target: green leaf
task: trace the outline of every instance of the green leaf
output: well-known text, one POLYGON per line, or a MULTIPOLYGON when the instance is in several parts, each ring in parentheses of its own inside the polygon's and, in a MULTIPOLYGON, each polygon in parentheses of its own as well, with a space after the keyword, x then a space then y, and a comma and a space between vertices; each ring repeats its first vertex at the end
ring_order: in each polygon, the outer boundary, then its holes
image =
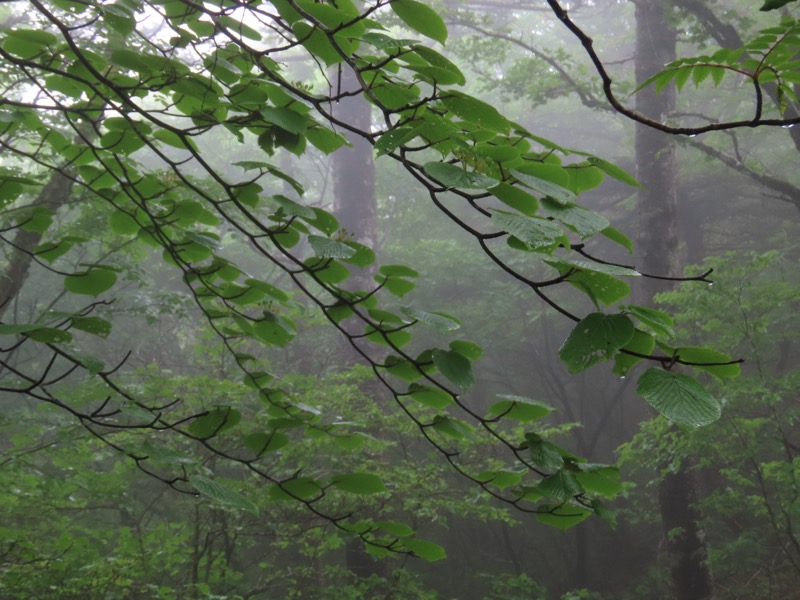
POLYGON ((313 235, 308 235, 308 241, 316 256, 322 258, 336 258, 347 259, 353 257, 357 251, 351 247, 347 243, 329 238, 313 235))
POLYGON ((196 437, 203 439, 208 439, 217 435, 233 427, 239 423, 241 419, 241 413, 237 410, 228 406, 220 406, 212 408, 205 414, 193 420, 188 427, 189 433, 196 437))
POLYGON ((102 338, 107 338, 111 332, 112 326, 110 322, 104 319, 97 317, 74 317, 72 320, 72 326, 76 329, 87 332, 102 338))
POLYGON ((448 188, 477 189, 487 189, 497 185, 500 181, 473 171, 468 171, 464 168, 454 164, 437 162, 428 162, 423 167, 426 173, 448 188))
POLYGON ((451 316, 443 313, 432 313, 411 307, 405 307, 401 309, 404 314, 410 318, 425 324, 436 329, 439 334, 445 334, 450 333, 460 328, 461 324, 458 320, 451 316))
POLYGON ((762 11, 768 11, 775 10, 797 0, 766 0, 762 7, 759 9, 762 11))
MULTIPOLYGON (((709 348, 685 346, 677 348, 675 352, 676 358, 689 363, 723 363, 732 361, 732 357, 728 355, 709 348)), ((691 364, 693 369, 710 373, 720 379, 736 378, 741 374, 740 364, 716 365, 691 364)))
POLYGON ((617 277, 638 277, 642 275, 631 268, 587 260, 567 258, 566 257, 555 260, 544 261, 557 268, 565 266, 573 267, 577 269, 604 274, 617 277))
POLYGON ((471 387, 476 381, 472 372, 470 361, 459 353, 455 351, 434 350, 432 354, 433 361, 440 373, 453 383, 464 389, 471 387))
POLYGON ((601 231, 601 234, 608 239, 626 248, 630 254, 633 254, 633 242, 626 236, 613 227, 608 227, 601 231))
MULTIPOLYGON (((159 463, 170 465, 189 465, 193 464, 198 460, 194 457, 185 455, 163 445, 159 445, 147 439, 142 446, 142 451, 146 454, 149 459, 159 463)), ((154 417, 151 414, 150 419, 154 417)))
POLYGON ((464 439, 474 436, 474 429, 466 423, 460 420, 441 415, 436 415, 430 425, 431 428, 443 434, 456 439, 464 439))
POLYGON ((419 276, 418 272, 404 265, 382 265, 379 269, 379 273, 387 277, 408 277, 415 278, 419 276))
POLYGON ((525 470, 521 471, 516 471, 503 470, 499 471, 483 471, 474 477, 484 484, 490 484, 502 490, 519 484, 526 472, 525 470))
POLYGON ((98 266, 99 267, 93 267, 84 273, 65 276, 64 285, 66 290, 74 294, 87 295, 95 297, 110 289, 115 283, 117 279, 117 274, 112 270, 98 266))
POLYGON ((455 340, 449 343, 450 349, 462 355, 471 361, 477 360, 481 357, 483 350, 481 346, 472 342, 464 340, 455 340))
MULTIPOLYGON (((644 355, 650 355, 653 351, 655 347, 655 340, 653 336, 638 329, 635 329, 633 338, 621 349, 644 355)), ((623 377, 627 376, 631 368, 640 362, 645 359, 636 356, 620 352, 615 357, 615 365, 613 369, 614 373, 623 377)))
POLYGON ((409 550, 416 556, 431 563, 446 558, 446 552, 441 546, 429 541, 413 538, 415 539, 402 540, 402 545, 409 550))
POLYGON ((425 386, 413 383, 409 387, 409 396, 416 401, 424 405, 429 406, 438 410, 442 410, 448 406, 453 402, 453 397, 443 390, 429 386, 425 386))
POLYGON ((542 418, 552 413, 554 409, 546 403, 520 396, 501 394, 497 396, 503 399, 493 404, 489 409, 487 415, 487 419, 495 419, 500 418, 517 420, 521 422, 527 422, 542 418))
POLYGON ((610 499, 615 497, 623 491, 623 486, 619 481, 619 468, 610 466, 596 466, 580 465, 582 469, 574 474, 577 481, 587 493, 598 494, 610 499))
POLYGON ((425 36, 444 44, 446 41, 448 34, 447 28, 442 18, 435 10, 424 4, 415 0, 393 0, 390 5, 394 13, 412 30, 425 36))
POLYGON ((331 484, 338 489, 349 493, 366 495, 385 492, 387 491, 382 479, 376 475, 364 473, 347 473, 334 476, 331 480, 331 484))
POLYGON ((674 323, 671 317, 663 312, 652 308, 633 305, 622 307, 635 317, 642 324, 658 335, 666 337, 674 337, 674 332, 672 328, 674 323))
POLYGON ((558 203, 566 205, 572 203, 576 196, 573 192, 566 188, 550 181, 531 175, 525 173, 521 171, 512 169, 511 174, 516 178, 526 187, 540 193, 558 203))
MULTIPOLYGON (((451 78, 447 81, 439 81, 445 85, 450 85, 455 84, 463 86, 466 82, 464 75, 455 64, 441 54, 426 46, 416 45, 413 48, 414 53, 419 56, 432 66, 448 73, 451 78)), ((408 59, 408 54, 403 57, 408 59)))
POLYGON ((641 377, 638 382, 637 393, 662 415, 677 424, 693 428, 704 426, 714 422, 721 416, 721 406, 700 383, 690 377, 655 367, 651 367, 641 377))
POLYGON ((563 229, 558 225, 547 219, 523 216, 495 210, 492 214, 492 219, 501 229, 520 241, 531 251, 553 249, 567 240, 563 229))
POLYGON ((289 443, 290 439, 288 435, 279 431, 273 431, 269 433, 261 432, 247 435, 244 439, 244 445, 258 456, 281 449, 289 443))
POLYGON ((393 536, 400 537, 407 537, 415 534, 415 530, 405 524, 392 521, 378 521, 374 525, 393 536))
POLYGON ((388 131, 382 134, 374 146, 377 156, 381 156, 392 152, 402 145, 412 140, 418 136, 425 125, 425 121, 417 121, 412 125, 399 127, 388 131))
POLYGON ((289 319, 271 312, 265 311, 261 319, 252 325, 252 329, 257 338, 267 343, 281 347, 285 346, 296 336, 296 330, 293 323, 289 319))
POLYGON ((559 471, 543 479, 536 488, 544 496, 556 499, 562 501, 566 501, 583 491, 574 474, 570 471, 560 469, 559 471))
POLYGON ((440 98, 443 105, 451 112, 463 120, 474 124, 481 128, 491 132, 504 133, 508 132, 511 126, 510 122, 493 106, 461 92, 451 90, 445 95, 440 98))
POLYGON ((323 488, 320 483, 308 477, 299 477, 299 476, 274 485, 270 489, 269 496, 274 500, 310 500, 319 496, 323 490, 323 488))
POLYGON ((538 199, 526 191, 518 187, 505 183, 501 183, 487 190, 494 196, 503 203, 527 216, 531 216, 535 215, 538 209, 539 205, 538 199))
POLYGON ((218 481, 209 479, 201 476, 190 476, 189 481, 198 492, 221 504, 245 510, 258 517, 258 508, 254 503, 241 494, 218 481))
POLYGON ((627 344, 632 338, 634 334, 634 325, 626 315, 608 315, 601 313, 592 313, 579 322, 572 331, 559 351, 559 356, 572 374, 580 372, 599 362, 605 361, 612 357, 615 352, 627 344))
POLYGON ((54 344, 63 343, 68 343, 72 341, 73 337, 69 332, 60 329, 47 327, 41 327, 32 331, 28 336, 35 341, 42 343, 54 344))
POLYGON ((594 235, 610 226, 607 219, 594 212, 573 204, 560 204, 545 198, 542 202, 542 206, 546 212, 577 233, 581 239, 585 239, 594 235))
POLYGON ((565 531, 587 519, 592 514, 591 510, 567 503, 568 504, 544 504, 537 507, 537 512, 536 517, 539 522, 552 526, 565 531))

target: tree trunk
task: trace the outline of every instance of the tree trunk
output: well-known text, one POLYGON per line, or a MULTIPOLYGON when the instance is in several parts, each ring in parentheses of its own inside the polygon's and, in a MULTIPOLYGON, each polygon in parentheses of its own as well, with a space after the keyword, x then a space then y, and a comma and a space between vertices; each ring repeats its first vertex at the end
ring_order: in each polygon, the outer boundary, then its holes
MULTIPOLYGON (((637 123, 635 138, 637 176, 643 187, 639 194, 638 209, 639 221, 637 247, 640 257, 639 267, 643 272, 661 275, 676 275, 680 261, 677 231, 677 184, 676 149, 671 137, 637 123)), ((659 489, 658 500, 667 543, 673 593, 676 600, 704 600, 712 596, 711 574, 706 561, 707 552, 700 526, 700 515, 696 507, 696 487, 689 464, 684 460, 682 469, 665 474, 659 489)), ((670 5, 662 0, 639 0, 635 2, 636 28, 636 48, 635 65, 637 84, 641 83, 676 57, 676 34, 670 5)), ((658 95, 651 86, 637 93, 637 110, 655 119, 663 119, 675 110, 675 89, 670 85, 658 95)), ((642 288, 642 300, 648 302, 658 290, 653 279, 645 279, 642 288)))
MULTIPOLYGON (((18 229, 11 246, 10 254, 5 272, 0 272, 0 320, 16 298, 27 278, 34 251, 41 242, 42 234, 37 232, 18 229)), ((59 172, 53 172, 51 178, 45 185, 31 207, 41 206, 47 208, 53 214, 69 200, 73 185, 73 181, 59 172)))

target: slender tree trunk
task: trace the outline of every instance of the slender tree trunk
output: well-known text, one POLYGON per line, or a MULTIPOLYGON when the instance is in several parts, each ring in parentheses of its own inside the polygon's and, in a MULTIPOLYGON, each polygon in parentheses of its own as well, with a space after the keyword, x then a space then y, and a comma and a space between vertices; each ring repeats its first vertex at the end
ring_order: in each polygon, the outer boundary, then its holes
MULTIPOLYGON (((637 123, 635 138, 637 176, 643 187, 639 197, 638 210, 639 222, 638 251, 641 257, 639 265, 642 271, 663 275, 675 275, 680 261, 677 231, 677 184, 676 149, 671 137, 637 123)), ((666 536, 673 593, 676 600, 704 600, 712 596, 711 574, 706 561, 707 552, 700 526, 700 515, 696 507, 696 487, 689 464, 684 461, 680 470, 666 474, 660 486, 658 496, 663 528, 666 536)), ((635 63, 637 84, 642 82, 676 57, 676 33, 672 19, 671 5, 663 0, 636 0, 636 52, 635 63)), ((656 119, 663 119, 675 110, 674 86, 669 86, 658 95, 651 86, 637 94, 637 110, 656 119)), ((658 291, 653 280, 645 280, 642 293, 646 302, 658 291)))
MULTIPOLYGON (((334 212, 346 237, 376 249, 376 207, 375 172, 372 145, 363 138, 354 134, 345 134, 352 147, 343 147, 333 154, 332 162, 333 176, 334 212)), ((366 578, 374 574, 386 577, 388 573, 388 566, 385 562, 379 563, 367 554, 360 540, 355 538, 348 541, 345 551, 346 567, 357 577, 366 578)), ((334 107, 333 111, 336 118, 362 131, 369 131, 371 126, 371 105, 360 94, 343 98, 334 107)), ((350 68, 343 66, 341 71, 335 70, 331 76, 342 92, 360 89, 359 82, 350 68)), ((368 289, 370 270, 352 269, 350 286, 356 289, 368 289)), ((356 354, 349 344, 343 344, 342 355, 345 365, 356 361, 356 354)), ((361 390, 375 396, 379 391, 369 382, 361 390)))
MULTIPOLYGON (((33 258, 35 248, 41 243, 42 234, 37 232, 18 229, 10 246, 7 266, 4 272, 0 272, 0 320, 15 300, 27 278, 29 269, 33 258)), ((31 206, 35 207, 40 206, 46 208, 53 214, 69 200, 73 185, 73 181, 59 172, 53 172, 52 176, 42 189, 39 195, 31 206)))

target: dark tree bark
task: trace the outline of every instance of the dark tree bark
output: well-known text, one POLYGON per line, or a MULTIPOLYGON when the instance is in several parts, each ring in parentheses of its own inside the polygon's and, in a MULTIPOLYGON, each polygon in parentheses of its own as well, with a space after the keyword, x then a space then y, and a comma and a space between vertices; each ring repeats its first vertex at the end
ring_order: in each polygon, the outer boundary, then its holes
MULTIPOLYGON (((362 137, 355 135, 346 135, 352 147, 343 147, 332 155, 334 212, 346 236, 376 250, 376 215, 375 172, 372 145, 362 137)), ((366 578, 372 575, 388 576, 388 565, 384 562, 378 562, 367 554, 360 539, 353 539, 348 542, 345 551, 346 567, 357 577, 366 578)), ((371 126, 371 106, 361 94, 342 98, 333 108, 334 117, 362 131, 369 131, 371 126)), ((352 70, 343 66, 341 71, 335 70, 332 74, 332 79, 340 88, 340 92, 359 90, 359 83, 352 70)), ((369 270, 352 269, 351 284, 355 289, 366 289, 369 270)), ((351 364, 357 360, 357 355, 349 343, 344 343, 341 350, 344 364, 351 364)), ((366 393, 378 393, 373 384, 366 384, 366 393)))
MULTIPOLYGON (((637 123, 635 138, 637 176, 643 187, 639 196, 638 209, 639 223, 637 245, 640 256, 640 268, 645 272, 666 275, 676 275, 680 261, 677 231, 677 173, 675 144, 670 136, 637 123)), ((660 486, 658 497, 663 527, 666 535, 673 592, 676 600, 704 600, 712 596, 711 574, 706 561, 707 552, 700 526, 700 514, 696 507, 696 487, 690 467, 684 462, 681 469, 665 474, 660 486)), ((635 4, 636 26, 636 51, 635 64, 637 84, 642 82, 676 58, 676 33, 673 22, 674 16, 668 3, 662 0, 637 0, 635 4)), ((651 86, 637 94, 637 111, 660 120, 675 110, 675 89, 671 85, 658 95, 651 86)), ((655 281, 646 279, 642 288, 643 300, 649 301, 659 288, 654 285, 655 281)))
MULTIPOLYGON (((41 243, 42 234, 37 232, 18 229, 11 244, 11 248, 6 269, 0 273, 0 320, 18 295, 27 279, 35 248, 41 243)), ((45 184, 36 200, 32 203, 31 207, 42 206, 54 213, 69 200, 73 185, 73 181, 61 173, 54 172, 50 180, 45 184)))
MULTIPOLYGON (((332 164, 334 187, 334 211, 343 229, 356 240, 375 249, 376 231, 375 174, 372 145, 362 137, 349 134, 348 139, 352 146, 342 148, 333 154, 332 164)), ((362 94, 344 98, 334 106, 334 116, 362 131, 369 131, 371 126, 371 106, 362 94)), ((341 85, 341 91, 351 91, 360 88, 353 71, 343 67, 340 77, 336 74, 337 85, 341 85)))

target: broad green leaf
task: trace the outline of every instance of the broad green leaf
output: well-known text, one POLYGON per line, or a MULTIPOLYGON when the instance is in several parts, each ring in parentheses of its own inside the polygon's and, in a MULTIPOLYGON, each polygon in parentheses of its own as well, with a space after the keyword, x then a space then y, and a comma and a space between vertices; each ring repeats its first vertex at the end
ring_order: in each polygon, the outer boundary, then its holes
POLYGON ((460 85, 464 85, 466 81, 464 76, 457 66, 444 56, 432 49, 426 46, 420 45, 414 45, 413 51, 432 66, 447 72, 452 76, 451 82, 445 83, 444 81, 440 82, 447 85, 455 84, 460 85))
POLYGON ((376 258, 375 253, 371 248, 357 242, 350 241, 346 241, 345 244, 353 250, 353 254, 349 257, 343 259, 346 263, 355 265, 363 269, 374 263, 376 258))
POLYGON ((286 346, 296 335, 296 330, 293 323, 285 317, 275 314, 271 312, 265 311, 261 319, 252 325, 252 331, 259 339, 269 344, 276 345, 280 347, 286 346))
POLYGON ((443 105, 451 112, 463 120, 474 124, 490 132, 507 133, 510 128, 510 122, 493 106, 461 92, 451 90, 444 96, 440 98, 443 105))
MULTIPOLYGON (((318 217, 311 207, 307 207, 296 202, 282 195, 278 194, 277 195, 271 196, 270 199, 279 205, 285 215, 302 217, 308 220, 313 220, 318 217)), ((335 231, 338 226, 337 222, 337 227, 332 230, 335 231)))
POLYGON ((537 434, 531 432, 524 434, 528 444, 530 456, 533 463, 537 466, 543 469, 552 470, 560 469, 564 464, 564 458, 559 448, 554 444, 545 440, 537 434))
POLYGON ((189 433, 196 437, 203 439, 208 439, 217 435, 233 427, 239 423, 241 419, 241 413, 237 410, 228 406, 220 406, 209 409, 207 413, 193 420, 188 427, 189 433))
POLYGON ((369 32, 362 35, 360 39, 365 42, 380 50, 395 50, 408 47, 419 43, 418 40, 406 39, 396 39, 382 33, 373 32, 369 32))
POLYGON ((695 428, 707 425, 718 420, 721 414, 721 405, 699 382, 690 377, 655 367, 651 367, 639 379, 637 393, 662 415, 679 425, 695 428))
POLYGON ((438 410, 442 410, 448 406, 453 402, 453 397, 449 394, 441 389, 412 383, 409 387, 408 396, 424 405, 432 407, 438 410))
POLYGON ((374 525, 392 535, 398 537, 407 537, 415 534, 415 530, 405 524, 392 521, 378 521, 374 525))
POLYGON ((543 496, 552 498, 562 501, 566 501, 583 491, 581 486, 576 479, 574 473, 562 468, 555 473, 543 479, 536 488, 543 496))
POLYGON ((535 215, 538 209, 539 205, 538 199, 529 193, 519 187, 516 187, 506 183, 501 183, 487 190, 503 203, 527 216, 531 216, 535 215))
POLYGON ((572 331, 559 351, 559 356, 572 374, 580 372, 599 362, 610 359, 615 352, 627 344, 632 338, 634 334, 634 325, 626 315, 608 315, 601 313, 592 313, 579 322, 572 331))
POLYGON ((481 346, 472 342, 464 340, 455 340, 449 343, 450 349, 462 355, 471 361, 476 361, 482 356, 483 350, 481 346))
POLYGON ((303 262, 317 278, 326 283, 336 285, 346 280, 351 275, 347 267, 333 259, 312 258, 303 262))
POLYGON ((567 241, 564 231, 560 226, 549 220, 536 217, 528 217, 495 210, 492 214, 492 220, 503 230, 524 244, 527 249, 534 250, 542 250, 553 249, 563 242, 567 241))
POLYGON ((536 517, 539 522, 552 526, 565 531, 580 523, 592 515, 592 511, 586 508, 568 503, 564 504, 544 504, 537 507, 537 512, 536 517))
POLYGON ((244 444, 258 456, 281 449, 289 443, 290 439, 288 435, 279 431, 273 431, 269 433, 261 432, 247 435, 244 439, 244 444))
POLYGON ((381 275, 375 275, 374 280, 390 293, 398 297, 402 297, 411 292, 415 287, 415 283, 404 278, 400 277, 388 277, 381 275))
MULTIPOLYGON (((643 355, 650 355, 653 351, 655 347, 655 339, 651 335, 636 328, 632 339, 621 349, 643 355)), ((615 365, 613 369, 614 373, 622 377, 626 377, 632 367, 645 359, 623 352, 618 352, 615 357, 615 365)))
POLYGON ((438 333, 443 334, 450 333, 460 328, 460 322, 453 317, 442 313, 432 313, 411 307, 405 307, 401 309, 404 314, 410 318, 425 324, 436 329, 438 333))
POLYGON ((499 184, 498 180, 476 172, 468 171, 463 167, 449 163, 433 162, 429 162, 424 165, 424 169, 427 174, 448 188, 477 189, 487 189, 499 184))
POLYGON ((462 439, 469 438, 474 436, 474 429, 466 423, 460 420, 445 416, 436 415, 430 425, 431 428, 450 437, 457 439, 462 439))
POLYGON ((73 337, 69 332, 60 329, 48 327, 40 327, 29 333, 29 337, 35 341, 42 343, 54 344, 63 343, 68 343, 72 341, 73 337))
POLYGON ((594 212, 573 204, 561 204, 545 198, 542 201, 542 207, 546 212, 577 233, 581 239, 585 239, 598 233, 609 227, 609 223, 607 219, 594 212))
POLYGON ((258 515, 258 508, 254 503, 241 494, 219 481, 200 476, 190 476, 189 481, 196 490, 202 494, 221 504, 245 510, 256 516, 258 515))
POLYGON ((117 279, 117 274, 112 270, 98 266, 91 268, 84 273, 65 276, 64 285, 66 290, 74 294, 87 295, 96 297, 111 288, 115 283, 117 279))
POLYGON ((396 276, 397 277, 410 277, 414 278, 419 276, 418 272, 404 265, 382 265, 379 269, 379 273, 385 276, 390 277, 396 276))
POLYGON ((476 479, 485 484, 490 484, 502 490, 519 484, 526 472, 527 471, 517 471, 501 470, 499 471, 484 471, 475 476, 476 479))
POLYGON ((374 343, 388 347, 401 348, 411 342, 412 338, 411 334, 404 330, 400 330, 390 331, 392 330, 381 331, 376 329, 369 325, 365 330, 365 334, 366 338, 374 343))
POLYGON ((489 408, 487 415, 487 419, 493 419, 500 418, 517 420, 521 422, 527 422, 545 417, 555 410, 545 403, 535 400, 519 396, 501 394, 497 396, 502 399, 494 404, 489 408))
POLYGON ((444 44, 446 41, 448 34, 447 28, 442 18, 435 10, 423 3, 413 0, 393 0, 390 5, 394 13, 412 30, 425 36, 444 44))
POLYGON ((672 328, 674 323, 671 317, 665 313, 661 311, 647 307, 630 305, 622 308, 635 317, 641 323, 658 335, 665 337, 673 337, 674 333, 672 328))
POLYGON ((600 466, 587 468, 587 465, 581 465, 581 470, 574 473, 577 481, 587 493, 598 494, 610 499, 615 497, 623 491, 623 486, 619 481, 619 468, 610 466, 600 466))
POLYGON ((336 258, 347 259, 353 257, 357 251, 346 243, 341 241, 314 235, 308 235, 308 241, 316 256, 322 258, 336 258))
MULTIPOLYGON (((185 455, 170 448, 163 445, 157 444, 147 439, 142 446, 142 451, 147 455, 148 459, 164 464, 173 465, 190 465, 197 463, 197 458, 185 455)), ((154 418, 151 415, 150 419, 154 418)))
POLYGON ((459 353, 455 351, 434 350, 432 354, 433 361, 439 372, 452 382, 463 389, 467 389, 475 383, 475 379, 471 368, 471 364, 469 360, 459 353))
POLYGON ((72 320, 72 326, 76 329, 87 332, 102 338, 107 338, 111 332, 112 326, 110 322, 104 319, 97 317, 74 317, 72 320))
MULTIPOLYGON (((677 348, 675 352, 676 358, 689 363, 724 363, 733 361, 731 356, 715 350, 707 348, 686 346, 677 348)), ((693 369, 707 372, 721 379, 735 378, 740 375, 741 369, 739 364, 716 365, 691 364, 693 369)))
POLYGON ((775 10, 797 0, 766 0, 760 9, 762 11, 768 11, 775 10))
POLYGON ((566 188, 550 181, 525 173, 521 171, 512 169, 511 174, 516 178, 526 187, 540 193, 545 197, 549 198, 558 203, 566 205, 573 202, 576 196, 573 192, 566 188))
POLYGON ((414 538, 402 540, 402 545, 409 550, 416 556, 431 563, 446 558, 446 552, 441 546, 429 541, 414 538))
POLYGON ((330 482, 336 488, 349 493, 366 495, 384 492, 388 491, 387 490, 381 478, 377 475, 365 473, 347 473, 334 476, 330 482))
MULTIPOLYGON (((589 297, 599 310, 599 304, 611 305, 630 295, 630 287, 623 281, 607 274, 591 271, 579 270, 569 275, 567 281, 589 297)), ((555 265, 562 274, 566 273, 573 267, 566 265, 555 265)))
POLYGON ((564 257, 557 260, 548 260, 547 263, 557 268, 563 266, 569 266, 574 268, 608 275, 618 277, 638 277, 642 275, 631 268, 581 259, 575 259, 564 257))
POLYGON ((629 253, 633 254, 633 242, 626 236, 613 227, 608 227, 601 231, 601 234, 608 239, 622 246, 627 249, 629 253))
POLYGON ((377 156, 389 154, 402 145, 416 138, 425 125, 425 121, 416 121, 411 125, 402 126, 390 130, 382 134, 374 146, 377 156))
POLYGON ((30 211, 26 211, 27 213, 20 222, 18 226, 22 230, 35 232, 40 234, 45 232, 52 224, 53 220, 53 214, 49 209, 44 206, 35 206, 30 211))
POLYGON ((271 486, 269 493, 270 498, 274 500, 311 500, 319 496, 323 490, 323 486, 312 478, 299 476, 271 486))

